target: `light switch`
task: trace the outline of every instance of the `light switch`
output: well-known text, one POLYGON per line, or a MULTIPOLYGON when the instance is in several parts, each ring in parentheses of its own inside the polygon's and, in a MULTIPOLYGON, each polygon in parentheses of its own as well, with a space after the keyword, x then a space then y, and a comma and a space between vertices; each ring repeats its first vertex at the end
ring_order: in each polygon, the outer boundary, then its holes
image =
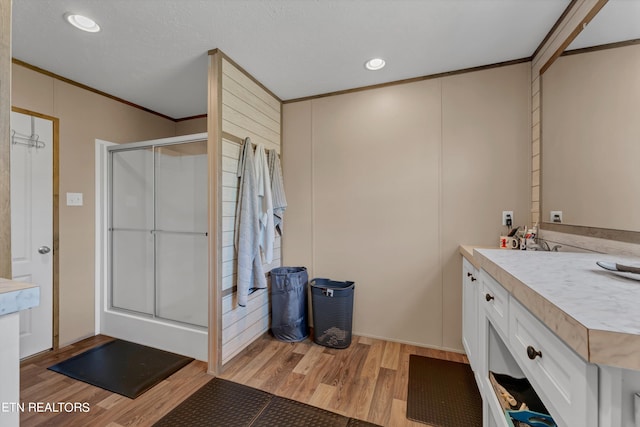
POLYGON ((67 192, 66 194, 67 202, 67 206, 83 206, 83 193, 71 193, 67 192))

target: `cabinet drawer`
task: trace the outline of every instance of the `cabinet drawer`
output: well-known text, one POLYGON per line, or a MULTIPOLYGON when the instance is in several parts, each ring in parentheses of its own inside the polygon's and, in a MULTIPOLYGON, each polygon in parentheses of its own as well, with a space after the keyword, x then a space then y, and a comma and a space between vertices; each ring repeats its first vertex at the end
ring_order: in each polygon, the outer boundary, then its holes
POLYGON ((512 298, 510 302, 509 325, 509 342, 512 353, 525 374, 559 426, 577 426, 594 427, 598 425, 597 376, 597 367, 586 362, 568 347, 534 316, 516 300, 512 298))
POLYGON ((496 280, 483 270, 480 272, 481 290, 479 295, 480 305, 485 311, 497 331, 502 335, 503 339, 507 339, 508 326, 509 294, 496 280))

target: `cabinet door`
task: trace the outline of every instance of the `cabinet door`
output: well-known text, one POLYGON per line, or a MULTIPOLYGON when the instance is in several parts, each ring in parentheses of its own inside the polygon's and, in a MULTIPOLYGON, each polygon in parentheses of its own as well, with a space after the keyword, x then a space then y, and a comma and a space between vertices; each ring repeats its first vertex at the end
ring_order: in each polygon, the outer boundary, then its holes
POLYGON ((484 403, 483 410, 483 426, 488 427, 509 427, 505 414, 498 414, 491 409, 490 404, 484 403))
POLYGON ((463 344, 473 371, 477 371, 478 365, 478 312, 477 289, 479 281, 477 280, 478 272, 469 261, 463 258, 462 280, 463 302, 463 344))
POLYGON ((568 347, 531 313, 513 298, 510 305, 509 341, 511 352, 558 425, 589 427, 598 425, 598 399, 597 395, 598 367, 585 361, 568 347))

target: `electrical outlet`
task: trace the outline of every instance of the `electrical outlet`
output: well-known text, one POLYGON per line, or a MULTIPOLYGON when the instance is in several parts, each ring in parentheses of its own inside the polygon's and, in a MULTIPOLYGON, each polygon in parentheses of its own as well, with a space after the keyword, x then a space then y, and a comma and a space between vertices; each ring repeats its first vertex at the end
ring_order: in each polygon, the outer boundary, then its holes
POLYGON ((562 215, 562 211, 550 211, 550 222, 555 223, 562 223, 563 221, 562 215))
POLYGON ((513 211, 502 211, 502 225, 508 225, 507 223, 507 219, 510 218, 510 225, 513 226, 514 222, 514 218, 513 211))

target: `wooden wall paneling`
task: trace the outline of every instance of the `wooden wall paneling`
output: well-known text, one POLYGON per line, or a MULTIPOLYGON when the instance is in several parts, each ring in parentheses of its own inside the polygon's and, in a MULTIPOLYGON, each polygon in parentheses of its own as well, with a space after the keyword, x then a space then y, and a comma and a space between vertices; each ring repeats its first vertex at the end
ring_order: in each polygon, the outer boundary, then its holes
POLYGON ((0 1, 0 277, 11 278, 11 244, 10 191, 10 123, 11 93, 11 1, 0 1))
MULTIPOLYGON (((261 124, 245 114, 229 107, 225 104, 223 104, 223 125, 225 130, 237 135, 241 135, 247 133, 253 134, 255 138, 266 141, 267 144, 278 146, 279 144, 279 133, 261 124)), ((255 143, 262 141, 253 141, 255 143)))
POLYGON ((249 297, 247 307, 242 308, 243 313, 234 318, 234 312, 238 312, 237 301, 235 293, 224 298, 227 300, 226 306, 231 309, 225 313, 225 320, 230 323, 227 328, 229 333, 224 336, 223 353, 223 364, 228 363, 233 357, 239 353, 258 337, 263 335, 268 330, 270 317, 268 309, 269 303, 269 299, 268 290, 256 292, 249 297), (260 313, 267 313, 261 317, 260 313), (235 319, 235 324, 231 322, 235 319))
MULTIPOLYGON (((220 265, 221 316, 221 360, 222 366, 269 328, 269 290, 257 291, 249 297, 247 307, 237 307, 236 274, 237 262, 234 244, 235 225, 235 216, 238 194, 238 183, 237 170, 240 153, 240 144, 246 137, 250 137, 253 143, 263 143, 266 149, 275 149, 280 153, 281 137, 281 102, 220 52, 221 56, 221 90, 220 119, 222 134, 221 157, 221 240, 220 265)), ((273 263, 264 265, 265 272, 281 265, 280 238, 276 238, 273 263)))
POLYGON ((264 103, 270 106, 271 108, 279 113, 281 107, 281 103, 274 95, 270 93, 258 84, 242 70, 229 60, 223 57, 223 72, 228 76, 250 91, 264 103))
POLYGON ((279 146, 272 141, 262 136, 235 123, 231 122, 227 120, 223 120, 223 127, 226 132, 232 132, 235 134, 245 135, 245 137, 250 137, 254 144, 264 144, 266 149, 274 149, 278 150, 279 146))
POLYGON ((221 146, 222 142, 221 101, 222 86, 221 77, 222 60, 220 54, 214 54, 209 57, 208 86, 208 113, 207 122, 208 140, 207 144, 208 158, 209 230, 209 316, 208 329, 209 339, 208 372, 217 375, 221 370, 221 327, 222 323, 220 270, 219 257, 221 250, 221 232, 219 227, 221 214, 221 200, 219 188, 222 180, 221 169, 221 146))
MULTIPOLYGON (((222 291, 233 288, 236 282, 236 253, 234 245, 235 221, 236 208, 237 204, 238 186, 237 171, 240 152, 240 146, 236 143, 223 138, 222 151, 222 172, 232 176, 222 183, 222 230, 223 236, 221 258, 222 267, 221 271, 222 283, 222 291)), ((227 323, 223 318, 223 324, 227 323)))
MULTIPOLYGON (((274 110, 269 105, 261 109, 258 107, 254 106, 255 97, 252 96, 250 99, 244 98, 240 98, 238 91, 240 88, 239 86, 234 92, 227 89, 223 89, 223 97, 225 101, 225 107, 227 107, 238 112, 242 112, 252 118, 257 123, 269 129, 278 135, 280 131, 278 116, 274 110)), ((233 80, 228 79, 228 83, 233 83, 237 85, 233 80)))
POLYGON ((256 96, 250 89, 243 86, 228 75, 224 73, 223 78, 223 86, 225 91, 233 95, 259 111, 263 114, 272 119, 277 121, 279 116, 278 114, 278 110, 274 108, 268 103, 261 98, 256 96))

